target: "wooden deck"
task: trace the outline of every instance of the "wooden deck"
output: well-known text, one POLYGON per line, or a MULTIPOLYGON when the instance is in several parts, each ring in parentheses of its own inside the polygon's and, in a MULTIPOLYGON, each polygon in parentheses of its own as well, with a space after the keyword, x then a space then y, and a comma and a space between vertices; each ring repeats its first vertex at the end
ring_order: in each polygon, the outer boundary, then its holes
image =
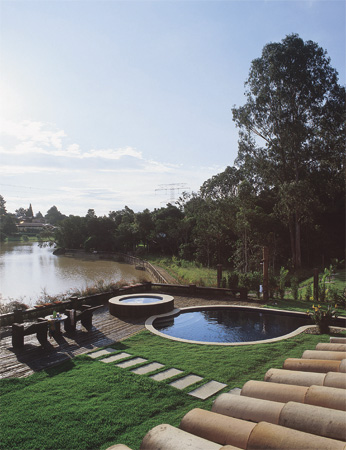
MULTIPOLYGON (((60 363, 81 354, 86 353, 95 348, 109 345, 117 341, 120 341, 144 329, 144 320, 128 321, 121 320, 109 314, 108 309, 108 304, 95 312, 93 316, 93 326, 92 330, 88 332, 78 323, 76 332, 70 335, 63 332, 61 336, 57 338, 52 337, 48 339, 49 342, 47 348, 43 349, 34 335, 24 337, 24 347, 19 351, 14 351, 12 346, 11 327, 7 327, 1 330, 0 353, 0 378, 17 377, 25 377, 41 370, 60 363)), ((250 303, 226 300, 222 299, 181 297, 175 296, 175 307, 179 308, 191 306, 211 304, 240 304, 245 305, 250 303)))
POLYGON ((94 313, 93 318, 93 327, 91 331, 86 331, 78 322, 76 332, 69 335, 63 331, 60 337, 49 337, 47 348, 43 349, 36 338, 36 335, 25 336, 23 349, 15 351, 12 346, 11 327, 3 330, 0 345, 0 378, 15 377, 24 377, 30 375, 35 372, 60 363, 77 355, 85 353, 96 347, 106 346, 112 343, 126 338, 144 328, 144 321, 137 321, 125 322, 109 314, 107 305, 94 313))

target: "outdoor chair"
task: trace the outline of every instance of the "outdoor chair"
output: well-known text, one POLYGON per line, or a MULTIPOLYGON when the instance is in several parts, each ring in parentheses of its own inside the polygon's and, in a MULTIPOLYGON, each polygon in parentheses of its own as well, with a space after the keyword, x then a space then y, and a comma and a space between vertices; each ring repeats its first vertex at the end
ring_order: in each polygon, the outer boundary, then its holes
POLYGON ((92 328, 92 322, 93 312, 102 306, 97 306, 93 307, 90 305, 81 305, 81 312, 74 309, 67 309, 66 312, 67 318, 64 323, 65 331, 68 332, 72 332, 76 330, 76 325, 79 320, 84 328, 85 327, 89 332, 92 328))
POLYGON ((13 348, 20 348, 24 346, 24 337, 29 335, 36 334, 38 340, 43 347, 47 344, 48 322, 45 320, 40 320, 42 321, 31 323, 12 323, 12 342, 13 348))

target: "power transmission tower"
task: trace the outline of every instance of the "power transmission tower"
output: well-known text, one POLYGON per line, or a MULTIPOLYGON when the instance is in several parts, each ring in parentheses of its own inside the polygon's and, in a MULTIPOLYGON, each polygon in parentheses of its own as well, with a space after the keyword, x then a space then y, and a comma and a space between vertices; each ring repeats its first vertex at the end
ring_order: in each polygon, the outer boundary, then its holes
POLYGON ((155 192, 160 191, 165 191, 165 193, 170 193, 170 203, 173 203, 175 200, 175 194, 178 193, 178 194, 182 191, 190 190, 186 183, 172 183, 170 184, 161 184, 156 190, 155 188, 155 192))

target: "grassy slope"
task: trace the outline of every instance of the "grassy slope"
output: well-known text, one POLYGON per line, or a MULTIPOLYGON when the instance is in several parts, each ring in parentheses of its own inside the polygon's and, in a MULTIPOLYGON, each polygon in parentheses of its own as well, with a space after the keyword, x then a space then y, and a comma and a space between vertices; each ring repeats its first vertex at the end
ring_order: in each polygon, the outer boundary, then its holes
MULTIPOLYGON (((212 399, 202 401, 185 394, 194 387, 188 388, 182 392, 169 386, 171 380, 158 383, 145 376, 133 375, 129 370, 117 368, 114 364, 106 364, 81 356, 60 366, 23 379, 0 379, 1 397, 1 409, 7 413, 0 416, 2 435, 1 449, 60 449, 69 450, 98 449, 103 450, 114 443, 123 443, 134 449, 138 448, 142 439, 148 430, 161 423, 169 423, 176 427, 185 413, 196 407, 211 409, 212 399)), ((145 357, 150 361, 158 361, 169 367, 177 367, 186 373, 193 373, 204 377, 204 381, 214 379, 228 384, 226 391, 233 387, 241 387, 248 379, 261 379, 270 367, 281 367, 285 357, 300 357, 305 348, 314 348, 317 342, 327 341, 329 336, 302 335, 279 343, 234 347, 206 346, 180 343, 161 338, 144 331, 113 346, 116 351, 126 351, 133 355, 145 357)))

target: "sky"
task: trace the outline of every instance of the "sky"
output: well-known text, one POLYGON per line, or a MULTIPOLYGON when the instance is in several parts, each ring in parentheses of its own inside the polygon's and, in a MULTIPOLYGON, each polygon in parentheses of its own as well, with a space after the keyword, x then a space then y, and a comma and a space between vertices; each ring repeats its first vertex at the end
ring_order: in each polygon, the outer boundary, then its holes
POLYGON ((90 208, 99 216, 128 207, 136 212, 165 206, 167 202, 176 200, 183 192, 197 192, 204 181, 221 172, 234 163, 237 153, 238 132, 232 119, 231 108, 245 104, 244 87, 252 60, 261 56, 262 49, 268 42, 280 42, 287 34, 298 33, 302 39, 315 41, 328 52, 332 66, 339 72, 339 83, 345 86, 345 0, 250 0, 202 0, 140 1, 127 0, 0 0, 0 194, 5 200, 8 213, 31 204, 35 215, 39 211, 44 215, 54 204, 62 214, 85 215, 90 208))

